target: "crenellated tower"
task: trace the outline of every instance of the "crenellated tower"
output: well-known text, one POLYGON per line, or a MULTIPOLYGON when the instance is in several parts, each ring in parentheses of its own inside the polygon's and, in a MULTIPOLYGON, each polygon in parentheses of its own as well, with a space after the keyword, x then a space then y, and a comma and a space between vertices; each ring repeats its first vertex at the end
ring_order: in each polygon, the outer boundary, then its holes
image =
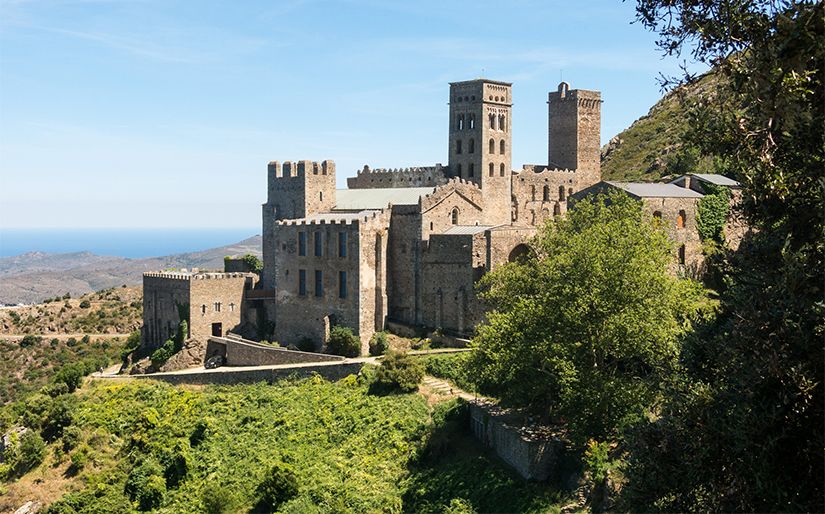
POLYGON ((577 178, 577 189, 582 189, 599 182, 601 178, 600 165, 600 116, 601 100, 599 91, 581 90, 571 90, 568 83, 562 81, 556 90, 548 93, 548 159, 550 168, 568 169, 575 170, 577 178))
POLYGON ((263 206, 263 225, 262 229, 264 270, 262 280, 264 289, 275 289, 275 249, 273 245, 276 220, 303 218, 318 213, 331 211, 336 203, 335 161, 327 160, 319 162, 305 160, 294 162, 286 161, 282 164, 276 161, 269 162, 267 169, 268 190, 267 201, 263 206))
POLYGON ((511 156, 512 126, 512 87, 510 83, 481 79, 450 83, 449 118, 449 173, 451 177, 457 177, 476 183, 482 190, 484 202, 484 224, 495 225, 509 223, 511 216, 511 188, 512 160, 511 156))

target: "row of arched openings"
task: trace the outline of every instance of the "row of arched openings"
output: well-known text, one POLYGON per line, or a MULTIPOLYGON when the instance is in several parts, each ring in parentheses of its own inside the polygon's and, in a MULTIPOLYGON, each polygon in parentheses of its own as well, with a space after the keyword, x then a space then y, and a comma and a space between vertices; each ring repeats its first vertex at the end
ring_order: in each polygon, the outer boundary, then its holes
MULTIPOLYGON (((679 210, 676 220, 676 226, 679 230, 685 228, 686 224, 686 210, 679 210)), ((653 217, 657 219, 662 219, 662 212, 657 210, 653 212, 653 217)))
MULTIPOLYGON (((559 186, 558 191, 558 201, 565 201, 567 196, 573 194, 573 189, 569 188, 566 192, 564 186, 559 186)), ((550 194, 550 187, 544 184, 542 192, 542 201, 551 201, 550 194)), ((531 200, 536 202, 536 186, 531 184, 531 200)))

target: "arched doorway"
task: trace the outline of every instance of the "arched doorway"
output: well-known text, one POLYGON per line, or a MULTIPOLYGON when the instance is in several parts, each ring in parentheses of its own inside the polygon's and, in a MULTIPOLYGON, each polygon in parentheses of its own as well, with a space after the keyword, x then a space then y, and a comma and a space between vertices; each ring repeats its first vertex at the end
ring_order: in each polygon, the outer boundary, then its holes
POLYGON ((528 245, 522 243, 513 248, 510 253, 508 257, 508 262, 522 262, 530 257, 531 253, 531 250, 528 245))

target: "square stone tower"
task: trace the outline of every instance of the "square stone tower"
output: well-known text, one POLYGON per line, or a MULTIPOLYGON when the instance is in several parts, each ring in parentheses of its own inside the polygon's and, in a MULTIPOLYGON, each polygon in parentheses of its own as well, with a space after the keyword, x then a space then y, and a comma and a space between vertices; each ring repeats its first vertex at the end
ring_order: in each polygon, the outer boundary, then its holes
POLYGON ((449 116, 449 174, 478 184, 482 190, 484 202, 484 223, 491 225, 509 223, 511 218, 511 172, 512 84, 484 79, 450 83, 449 116))
POLYGON ((581 90, 570 90, 567 82, 561 82, 556 91, 549 92, 548 97, 548 149, 548 163, 550 167, 576 171, 578 190, 599 182, 601 178, 600 169, 600 112, 601 100, 599 91, 581 90))

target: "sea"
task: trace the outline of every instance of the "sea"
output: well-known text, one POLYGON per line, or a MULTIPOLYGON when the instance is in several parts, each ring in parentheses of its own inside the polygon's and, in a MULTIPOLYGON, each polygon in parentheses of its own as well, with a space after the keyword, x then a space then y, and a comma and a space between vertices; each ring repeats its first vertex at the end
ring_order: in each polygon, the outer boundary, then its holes
POLYGON ((128 228, 120 229, 104 228, 75 229, 49 228, 0 228, 0 257, 14 256, 30 252, 59 253, 69 253, 86 251, 99 255, 133 258, 153 257, 204 250, 236 243, 260 233, 260 228, 128 228))

